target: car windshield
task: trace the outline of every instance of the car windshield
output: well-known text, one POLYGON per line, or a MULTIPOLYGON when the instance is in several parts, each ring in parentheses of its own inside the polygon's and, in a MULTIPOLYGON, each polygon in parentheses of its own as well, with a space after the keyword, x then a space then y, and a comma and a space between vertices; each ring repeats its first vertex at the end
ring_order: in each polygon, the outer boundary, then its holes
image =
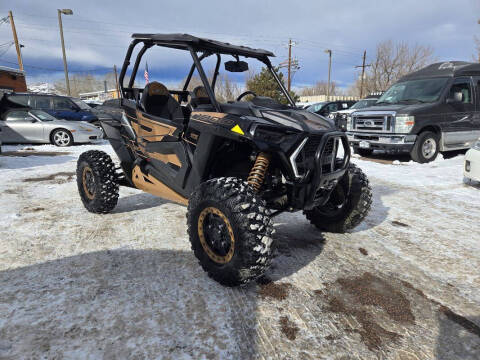
POLYGON ((42 121, 52 121, 57 120, 57 119, 44 111, 40 110, 31 110, 30 113, 31 114, 42 121))
POLYGON ((351 105, 350 109, 360 109, 365 108, 371 106, 376 103, 377 99, 365 99, 357 102, 352 106, 351 105))
POLYGON ((83 110, 90 110, 91 108, 90 106, 81 100, 79 99, 72 98, 71 100, 78 106, 83 110))
POLYGON ((411 80, 397 83, 390 87, 378 100, 376 104, 382 104, 419 103, 428 103, 437 101, 449 78, 430 78, 432 79, 411 80))
POLYGON ((315 113, 319 111, 324 107, 327 102, 322 102, 314 104, 310 106, 306 109, 306 110, 310 112, 315 113))

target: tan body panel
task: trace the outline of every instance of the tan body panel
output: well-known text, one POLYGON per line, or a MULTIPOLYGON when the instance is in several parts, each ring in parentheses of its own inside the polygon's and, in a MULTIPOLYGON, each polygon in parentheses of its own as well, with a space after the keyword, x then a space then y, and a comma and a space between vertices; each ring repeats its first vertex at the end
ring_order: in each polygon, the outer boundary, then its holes
POLYGON ((187 205, 189 200, 171 189, 163 183, 151 176, 143 173, 138 165, 134 167, 132 174, 132 180, 136 188, 142 190, 159 197, 173 201, 180 204, 187 205))

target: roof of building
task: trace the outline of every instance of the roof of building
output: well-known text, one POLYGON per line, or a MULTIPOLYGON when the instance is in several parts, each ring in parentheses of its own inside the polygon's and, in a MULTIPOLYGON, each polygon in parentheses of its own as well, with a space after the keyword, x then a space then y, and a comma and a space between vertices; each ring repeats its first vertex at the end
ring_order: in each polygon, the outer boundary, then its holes
POLYGON ((134 33, 132 38, 141 40, 145 42, 151 42, 156 45, 168 47, 185 50, 188 50, 190 46, 197 50, 203 50, 217 53, 243 56, 247 57, 260 58, 271 57, 275 56, 272 52, 261 49, 254 49, 249 47, 233 45, 229 43, 203 38, 196 37, 188 34, 182 34, 178 33, 170 34, 142 34, 134 33))
POLYGON ((435 63, 426 67, 402 77, 399 81, 410 80, 415 79, 437 77, 455 77, 459 76, 480 75, 480 63, 476 63, 460 61, 451 61, 447 62, 435 63))
POLYGON ((18 69, 2 66, 0 66, 0 71, 8 72, 13 73, 20 75, 24 75, 26 73, 23 71, 18 69))

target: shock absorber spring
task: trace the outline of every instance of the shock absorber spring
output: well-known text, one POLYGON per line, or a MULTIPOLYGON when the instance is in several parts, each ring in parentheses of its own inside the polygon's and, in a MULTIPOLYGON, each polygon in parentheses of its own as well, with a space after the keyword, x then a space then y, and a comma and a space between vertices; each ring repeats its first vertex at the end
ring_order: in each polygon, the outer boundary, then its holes
POLYGON ((257 156, 254 165, 251 170, 248 177, 247 181, 250 186, 257 192, 259 191, 264 181, 265 177, 270 161, 270 155, 261 151, 257 156))

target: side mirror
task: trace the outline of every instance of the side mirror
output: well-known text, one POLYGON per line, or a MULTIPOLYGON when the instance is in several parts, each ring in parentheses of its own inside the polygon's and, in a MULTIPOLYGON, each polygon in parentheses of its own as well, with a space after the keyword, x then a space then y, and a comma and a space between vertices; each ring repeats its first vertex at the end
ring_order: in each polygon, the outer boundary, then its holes
POLYGON ((461 92, 454 92, 452 97, 448 98, 446 101, 447 104, 452 104, 459 103, 463 102, 463 93, 461 92))
POLYGON ((225 62, 225 70, 229 72, 244 72, 248 70, 249 69, 248 64, 247 62, 243 61, 229 61, 225 62))

